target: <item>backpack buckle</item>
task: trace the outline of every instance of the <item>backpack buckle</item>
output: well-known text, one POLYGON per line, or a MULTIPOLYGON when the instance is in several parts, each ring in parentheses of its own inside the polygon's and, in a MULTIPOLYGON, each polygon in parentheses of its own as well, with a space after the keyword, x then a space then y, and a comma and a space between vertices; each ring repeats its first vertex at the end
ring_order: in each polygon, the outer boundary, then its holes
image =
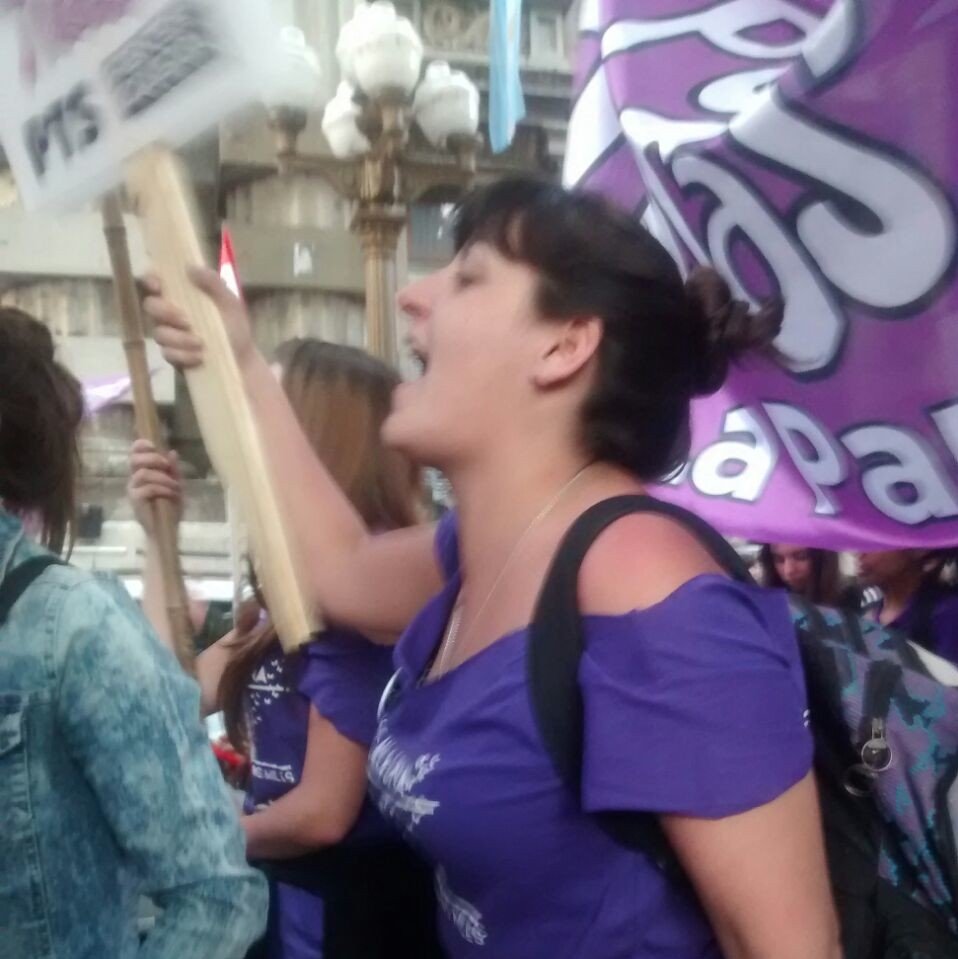
POLYGON ((885 724, 883 719, 872 719, 872 725, 871 738, 865 743, 861 750, 862 763, 877 774, 886 770, 892 765, 893 759, 892 749, 885 736, 885 724))
POLYGON ((843 786, 849 794, 859 798, 866 798, 872 794, 880 774, 885 771, 892 765, 894 757, 891 747, 885 736, 885 724, 883 719, 872 719, 871 724, 871 736, 861 748, 861 762, 849 767, 843 778, 843 786))

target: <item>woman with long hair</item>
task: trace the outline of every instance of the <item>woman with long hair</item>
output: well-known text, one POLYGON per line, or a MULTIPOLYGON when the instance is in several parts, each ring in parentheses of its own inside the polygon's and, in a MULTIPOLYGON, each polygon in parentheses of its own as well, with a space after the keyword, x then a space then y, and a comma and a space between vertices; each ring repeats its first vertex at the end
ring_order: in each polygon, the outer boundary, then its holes
MULTIPOLYGON (((243 610, 236 629, 199 655, 197 663, 204 713, 223 710, 230 744, 251 756, 243 819, 249 857, 256 860, 297 860, 297 880, 273 883, 269 929, 263 951, 272 959, 319 959, 435 954, 432 889, 420 866, 365 798, 365 764, 375 728, 377 702, 392 671, 391 651, 350 630, 332 627, 295 654, 284 654, 264 604, 258 597, 243 610)), ((420 520, 420 473, 403 454, 383 448, 379 435, 398 378, 382 363, 355 349, 310 338, 285 342, 277 352, 274 369, 303 434, 369 528, 381 532, 411 526, 420 520)), ((133 446, 130 496, 148 536, 144 605, 164 636, 169 633, 156 550, 146 505, 157 496, 180 500, 181 487, 175 456, 164 457, 140 440, 133 446)), ((300 479, 284 473, 284 485, 300 479)))
MULTIPOLYGON (((731 959, 838 959, 840 938, 827 875, 801 664, 783 595, 733 582, 690 533, 666 516, 630 514, 607 529, 588 552, 577 581, 586 642, 578 676, 584 711, 581 788, 572 791, 556 775, 535 723, 527 674, 528 627, 545 574, 566 531, 585 510, 614 496, 637 493, 681 464, 689 452, 689 401, 720 388, 732 363, 771 343, 782 317, 779 310, 751 314, 712 270, 697 270, 685 282, 666 250, 633 219, 595 196, 516 178, 472 192, 457 209, 454 261, 403 289, 398 299, 423 376, 398 387, 382 434, 389 445, 448 476, 458 505, 439 525, 375 537, 304 440, 252 339, 245 310, 210 270, 193 275, 221 311, 251 404, 274 461, 302 481, 283 489, 284 504, 301 534, 296 545, 313 595, 330 620, 380 634, 402 634, 395 652, 396 672, 370 755, 369 778, 378 806, 434 864, 445 948, 452 957, 719 957, 731 959), (662 870, 651 856, 615 843, 595 814, 623 810, 655 815, 685 875, 662 870)), ((203 349, 183 313, 154 281, 146 304, 167 359, 183 367, 203 363, 203 349)))
POLYGON ((266 911, 266 884, 245 862, 241 830, 197 714, 196 687, 159 643, 119 582, 94 577, 58 560, 72 543, 79 469, 78 440, 84 409, 81 385, 55 359, 53 340, 46 326, 17 309, 0 308, 0 810, 0 948, 5 956, 101 956, 116 959, 183 957, 239 959, 262 930, 266 911), (136 934, 140 895, 151 897, 159 908, 156 925, 141 945, 136 934))
POLYGON ((838 554, 828 550, 778 543, 763 545, 759 552, 758 561, 763 585, 772 588, 785 589, 813 604, 857 610, 861 607, 861 595, 854 585, 841 575, 838 554))
POLYGON ((953 575, 958 555, 958 549, 905 549, 859 553, 858 563, 860 578, 863 584, 881 589, 882 599, 871 612, 882 624, 902 630, 927 649, 958 664, 958 593, 953 578, 949 579, 946 574, 950 567, 953 575))

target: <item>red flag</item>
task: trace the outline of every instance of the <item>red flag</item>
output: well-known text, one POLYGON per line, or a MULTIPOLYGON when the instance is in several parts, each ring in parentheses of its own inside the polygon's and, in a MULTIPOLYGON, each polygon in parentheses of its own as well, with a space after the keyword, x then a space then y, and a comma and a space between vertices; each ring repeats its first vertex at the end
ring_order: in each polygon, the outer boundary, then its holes
POLYGON ((242 299, 243 297, 232 239, 228 229, 224 224, 222 228, 219 272, 221 277, 230 290, 237 296, 242 299))

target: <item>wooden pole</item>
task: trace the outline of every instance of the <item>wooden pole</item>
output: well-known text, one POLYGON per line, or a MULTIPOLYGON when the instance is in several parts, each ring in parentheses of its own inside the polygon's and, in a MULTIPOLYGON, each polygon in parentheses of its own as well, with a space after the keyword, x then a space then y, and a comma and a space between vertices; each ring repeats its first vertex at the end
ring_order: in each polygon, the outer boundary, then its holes
POLYGON ((138 155, 128 166, 128 184, 136 202, 150 256, 162 281, 166 295, 183 309, 196 335, 205 343, 205 363, 185 374, 208 453, 222 481, 236 496, 246 522, 256 571, 268 605, 270 616, 285 650, 290 651, 307 641, 319 626, 317 615, 308 602, 293 558, 286 523, 275 490, 276 479, 264 457, 257 427, 245 393, 240 373, 220 315, 210 300, 189 281, 188 270, 208 263, 198 226, 199 221, 182 166, 170 150, 155 146, 138 155))
MULTIPOLYGON (((151 377, 148 366, 140 302, 131 263, 124 219, 118 193, 107 194, 102 204, 103 227, 113 272, 115 296, 123 333, 123 343, 132 385, 136 431, 139 436, 149 441, 160 451, 164 449, 158 415, 152 392, 151 377)), ((151 503, 153 527, 160 561, 166 608, 174 644, 174 650, 185 671, 193 673, 195 656, 192 626, 189 615, 188 601, 181 570, 178 546, 178 523, 173 504, 169 500, 157 499, 151 503)))

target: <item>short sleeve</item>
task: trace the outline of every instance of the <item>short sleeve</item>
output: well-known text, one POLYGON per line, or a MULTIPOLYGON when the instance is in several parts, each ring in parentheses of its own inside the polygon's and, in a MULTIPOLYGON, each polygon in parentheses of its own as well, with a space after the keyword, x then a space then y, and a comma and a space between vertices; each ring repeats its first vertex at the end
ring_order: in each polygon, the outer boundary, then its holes
POLYGON ((308 698, 319 714, 332 723, 340 734, 366 747, 370 746, 375 734, 378 705, 383 691, 392 673, 392 647, 379 646, 356 634, 330 630, 324 636, 305 647, 303 668, 298 687, 300 692, 308 698))
POLYGON ((797 643, 783 594, 744 586, 716 575, 693 579, 655 607, 622 616, 586 617, 587 641, 579 672, 584 704, 583 805, 588 811, 629 810, 719 818, 768 803, 804 777, 812 766, 812 741, 807 725, 805 689, 797 643))
POLYGON ((458 572, 460 564, 459 557, 458 528, 457 514, 452 510, 443 515, 439 522, 436 530, 435 545, 436 557, 445 580, 450 580, 458 572))

